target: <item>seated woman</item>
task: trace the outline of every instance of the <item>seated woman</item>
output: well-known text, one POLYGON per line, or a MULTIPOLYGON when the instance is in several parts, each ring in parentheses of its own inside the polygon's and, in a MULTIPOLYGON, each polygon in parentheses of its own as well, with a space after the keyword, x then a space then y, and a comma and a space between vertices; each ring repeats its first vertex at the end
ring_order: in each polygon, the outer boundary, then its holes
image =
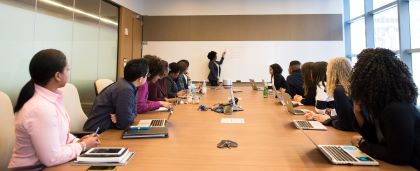
POLYGON ((279 64, 275 63, 275 64, 270 65, 269 70, 269 72, 271 76, 271 82, 274 82, 274 88, 275 90, 285 92, 287 89, 287 83, 285 79, 282 75, 282 72, 283 70, 279 64))
POLYGON ((301 69, 304 82, 304 97, 300 96, 301 95, 296 95, 293 97, 294 101, 300 102, 301 103, 305 105, 315 105, 315 101, 316 91, 317 82, 314 81, 314 78, 312 74, 313 70, 313 67, 315 63, 311 62, 307 62, 302 65, 302 69, 301 69))
POLYGON ((415 105, 418 95, 417 89, 407 65, 400 60, 392 50, 380 48, 375 49, 364 49, 358 56, 358 61, 354 67, 354 71, 351 80, 350 90, 353 101, 355 117, 360 127, 359 135, 352 137, 351 142, 353 145, 357 146, 364 152, 373 157, 390 163, 402 165, 410 165, 420 171, 420 114, 415 105), (362 108, 364 112, 361 112, 362 108))
POLYGON ((358 126, 357 125, 353 111, 352 101, 349 97, 350 82, 351 70, 352 70, 350 62, 346 58, 342 57, 338 57, 329 61, 327 68, 327 72, 326 74, 327 78, 326 93, 327 91, 326 97, 333 97, 335 110, 332 110, 329 115, 321 114, 316 114, 313 112, 309 112, 305 114, 305 117, 310 120, 316 120, 326 125, 331 125, 335 128, 340 130, 349 131, 355 131, 358 126))
POLYGON ((159 67, 163 70, 163 74, 159 76, 159 78, 158 80, 148 79, 152 81, 150 82, 149 83, 149 93, 148 100, 155 101, 164 101, 172 103, 176 102, 178 100, 175 98, 168 98, 167 81, 166 79, 163 79, 168 76, 169 71, 168 66, 168 62, 163 60, 160 60, 158 64, 158 68, 159 67))
POLYGON ((69 122, 69 117, 64 107, 63 94, 58 88, 64 87, 68 80, 69 76, 69 67, 65 55, 60 51, 53 49, 46 49, 35 54, 30 63, 29 68, 31 79, 22 89, 18 98, 17 103, 14 109, 16 114, 15 119, 15 124, 16 139, 12 156, 10 161, 8 167, 16 170, 21 169, 39 168, 44 166, 48 167, 65 163, 76 158, 83 151, 96 146, 100 143, 97 136, 88 135, 79 139, 70 133, 69 122))
POLYGON ((169 72, 167 77, 165 77, 167 90, 168 98, 173 98, 180 97, 185 95, 185 91, 178 91, 178 89, 177 85, 175 81, 178 77, 180 72, 180 68, 178 64, 179 63, 174 62, 170 64, 169 65, 169 72))
MULTIPOLYGON (((147 60, 149 67, 149 74, 148 79, 146 83, 138 87, 137 94, 136 99, 137 97, 137 113, 140 113, 139 114, 158 109, 160 107, 172 108, 174 106, 170 103, 165 101, 153 101, 149 100, 149 88, 150 88, 149 84, 153 84, 155 86, 157 81, 164 72, 164 69, 160 63, 162 61, 156 56, 148 55, 144 55, 143 59, 147 60)), ((157 89, 153 88, 152 92, 155 92, 151 94, 156 94, 157 89)))
POLYGON ((314 81, 315 82, 317 83, 316 87, 315 106, 315 111, 320 114, 331 114, 335 116, 334 98, 332 96, 328 96, 327 94, 326 87, 326 72, 328 63, 323 61, 319 62, 316 62, 313 67, 313 71, 312 73, 314 81))
POLYGON ((188 71, 189 65, 189 61, 184 59, 179 61, 178 60, 178 65, 180 68, 180 72, 178 78, 176 79, 178 90, 184 90, 188 89, 188 84, 189 76, 188 71))

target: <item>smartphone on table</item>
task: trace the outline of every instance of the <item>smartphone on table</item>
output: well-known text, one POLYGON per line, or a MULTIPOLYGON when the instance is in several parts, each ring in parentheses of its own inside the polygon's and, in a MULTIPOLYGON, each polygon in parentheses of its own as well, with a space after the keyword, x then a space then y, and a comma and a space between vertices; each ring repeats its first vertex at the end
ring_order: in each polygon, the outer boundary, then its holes
POLYGON ((116 166, 91 166, 86 170, 89 171, 114 171, 116 170, 116 166))

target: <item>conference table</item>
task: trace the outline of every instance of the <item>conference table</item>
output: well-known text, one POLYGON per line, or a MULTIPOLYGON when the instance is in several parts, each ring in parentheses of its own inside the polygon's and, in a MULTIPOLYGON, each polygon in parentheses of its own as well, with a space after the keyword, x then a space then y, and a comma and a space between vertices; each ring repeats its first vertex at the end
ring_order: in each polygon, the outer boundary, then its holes
MULTIPOLYGON (((184 104, 176 106, 168 126, 169 132, 169 138, 141 139, 131 139, 125 140, 121 139, 122 130, 108 130, 101 134, 101 146, 120 146, 127 147, 135 153, 126 166, 117 166, 117 171, 134 170, 241 170, 335 170, 415 170, 411 167, 394 165, 379 160, 381 166, 361 166, 333 165, 329 161, 304 134, 301 130, 296 129, 292 123, 292 119, 304 119, 303 116, 289 114, 285 106, 280 105, 272 95, 268 98, 264 98, 261 91, 254 91, 249 87, 234 87, 243 91, 234 95, 240 99, 238 104, 245 110, 228 115, 222 114, 211 111, 197 111, 198 104, 184 104), (230 148, 218 149, 217 144, 222 140, 233 140, 239 144, 237 148, 230 148), (221 123, 221 118, 243 118, 245 123, 221 123)), ((350 145, 350 138, 358 133, 337 130, 331 127, 327 127, 327 131, 305 130, 306 134, 318 144, 350 145)), ((227 102, 229 95, 229 89, 208 89, 207 94, 201 96, 200 104, 210 106, 216 103, 227 102)), ((71 162, 46 169, 47 170, 86 170, 89 166, 75 166, 71 162)), ((167 118, 168 112, 153 113, 139 114, 135 120, 146 119, 167 118)), ((313 109, 313 106, 301 106, 297 108, 313 109)))

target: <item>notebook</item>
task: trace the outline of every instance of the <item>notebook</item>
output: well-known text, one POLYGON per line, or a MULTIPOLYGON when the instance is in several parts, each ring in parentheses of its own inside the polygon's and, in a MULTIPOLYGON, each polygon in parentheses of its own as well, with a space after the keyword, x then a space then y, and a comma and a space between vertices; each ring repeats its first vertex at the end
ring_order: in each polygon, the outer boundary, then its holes
POLYGON ((374 159, 361 151, 357 147, 348 145, 320 145, 316 144, 302 129, 302 131, 307 138, 321 151, 323 155, 327 157, 333 164, 342 165, 361 165, 374 166, 378 166, 379 162, 374 159))
POLYGON ((170 118, 174 111, 170 110, 168 115, 166 119, 154 119, 140 120, 137 126, 132 126, 129 128, 136 129, 134 128, 141 129, 145 129, 153 127, 166 127, 168 125, 169 121, 170 118))
POLYGON ((124 131, 122 135, 122 139, 127 139, 146 138, 167 138, 168 136, 168 128, 166 127, 152 127, 146 130, 140 129, 129 129, 124 131))
POLYGON ((95 147, 90 149, 86 152, 82 154, 77 157, 76 162, 83 163, 123 163, 132 155, 127 148, 121 147, 95 147))
POLYGON ((327 130, 327 128, 321 123, 317 121, 313 121, 299 120, 293 120, 293 122, 296 127, 296 128, 300 129, 309 130, 327 130))
POLYGON ((157 109, 150 112, 162 112, 169 111, 169 109, 165 107, 160 107, 157 109))
POLYGON ((253 90, 258 91, 263 91, 263 88, 259 87, 257 87, 257 85, 254 79, 249 79, 250 82, 253 90))

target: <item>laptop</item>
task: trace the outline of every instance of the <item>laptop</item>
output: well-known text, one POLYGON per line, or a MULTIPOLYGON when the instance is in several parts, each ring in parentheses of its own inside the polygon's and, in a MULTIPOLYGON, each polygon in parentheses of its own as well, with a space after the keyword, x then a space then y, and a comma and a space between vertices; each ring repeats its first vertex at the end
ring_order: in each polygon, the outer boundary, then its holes
POLYGON ((303 115, 305 114, 305 110, 301 109, 295 109, 293 108, 293 104, 290 98, 283 98, 283 99, 286 104, 287 109, 289 113, 296 115, 303 115))
POLYGON ((263 88, 261 87, 257 87, 257 85, 254 79, 249 79, 250 82, 253 90, 256 91, 263 91, 263 88))
POLYGON ((313 121, 299 120, 293 120, 293 122, 296 127, 296 128, 306 130, 327 130, 327 128, 321 123, 317 121, 313 121))
POLYGON ((170 118, 173 113, 173 112, 171 109, 166 119, 152 119, 140 120, 137 126, 136 127, 142 128, 146 128, 162 127, 167 127, 170 118))
POLYGON ((342 165, 355 165, 374 166, 378 166, 379 164, 380 163, 368 155, 362 152, 361 150, 354 146, 348 145, 320 145, 316 144, 302 129, 302 131, 307 138, 321 151, 323 155, 327 157, 333 164, 342 165))

